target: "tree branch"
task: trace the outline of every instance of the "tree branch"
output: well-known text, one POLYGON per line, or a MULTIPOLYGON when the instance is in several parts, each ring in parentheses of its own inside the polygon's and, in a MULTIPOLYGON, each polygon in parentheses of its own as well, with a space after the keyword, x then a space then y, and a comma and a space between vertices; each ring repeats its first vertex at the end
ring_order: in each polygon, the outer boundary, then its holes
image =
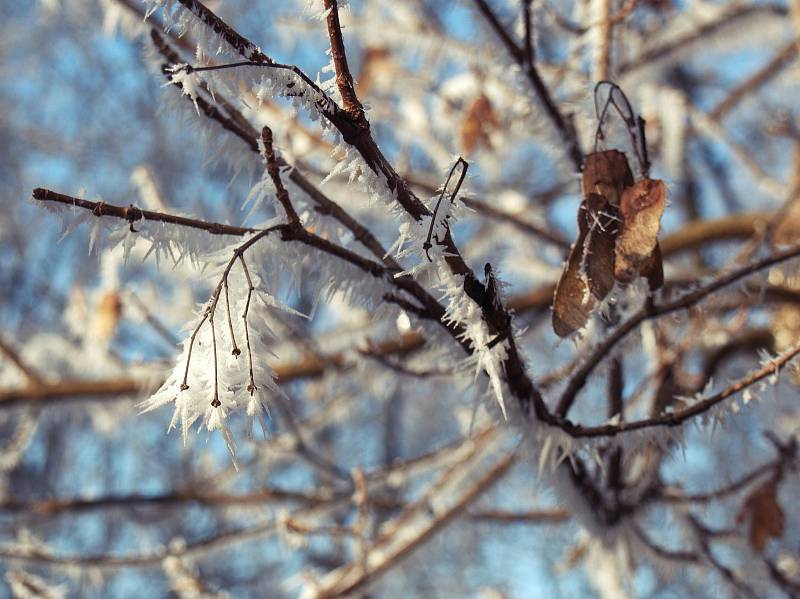
POLYGON ((550 92, 540 75, 534 63, 526 64, 525 53, 500 22, 494 12, 485 0, 474 0, 475 5, 501 40, 509 53, 527 76, 548 117, 555 127, 567 147, 567 151, 576 172, 581 172, 583 167, 583 153, 580 146, 575 129, 561 113, 553 100, 550 92))
POLYGON ((43 188, 35 188, 32 194, 33 198, 39 201, 54 202, 90 210, 95 216, 110 216, 123 219, 132 224, 140 220, 145 220, 168 223, 203 230, 215 235, 227 235, 240 236, 256 232, 257 229, 233 226, 153 211, 140 209, 132 204, 127 207, 122 207, 100 202, 95 202, 69 196, 43 188))
POLYGON ((556 412, 560 416, 566 416, 578 393, 583 387, 592 371, 611 351, 616 345, 643 322, 667 314, 692 307, 713 293, 763 269, 796 257, 800 255, 800 246, 795 246, 720 276, 709 284, 672 301, 659 304, 646 303, 637 313, 617 327, 603 342, 599 344, 586 360, 581 368, 576 371, 569 381, 560 399, 556 412))
POLYGON ((339 19, 338 0, 324 0, 324 6, 328 12, 326 20, 330 44, 332 58, 336 75, 336 83, 342 98, 343 108, 354 120, 366 123, 366 119, 363 107, 357 97, 354 85, 354 81, 348 66, 343 37, 339 19))

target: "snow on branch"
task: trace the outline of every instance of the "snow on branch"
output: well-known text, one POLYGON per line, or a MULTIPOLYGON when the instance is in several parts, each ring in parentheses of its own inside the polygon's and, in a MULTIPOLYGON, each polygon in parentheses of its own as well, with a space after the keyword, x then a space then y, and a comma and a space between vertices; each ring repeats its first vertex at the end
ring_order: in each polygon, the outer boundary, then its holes
MULTIPOLYGON (((219 77, 213 77, 214 72, 243 71, 246 78, 243 82, 256 91, 256 96, 281 96, 303 101, 311 116, 321 115, 334 127, 344 141, 355 149, 371 171, 384 182, 389 191, 412 218, 419 220, 426 211, 424 204, 415 196, 385 157, 370 133, 369 123, 363 113, 357 110, 352 114, 342 108, 322 91, 321 83, 315 83, 296 66, 278 63, 266 55, 251 42, 238 33, 202 3, 196 0, 148 0, 151 12, 163 7, 164 14, 172 14, 180 4, 189 12, 179 17, 181 30, 188 30, 195 17, 219 42, 216 53, 239 56, 245 59, 245 63, 231 63, 230 70, 226 64, 213 67, 194 66, 194 71, 204 67, 212 76, 207 81, 211 89, 227 91, 232 82, 219 77), (260 71, 266 68, 274 72, 271 77, 264 77, 260 71)), ((207 36, 200 35, 202 47, 209 48, 207 36)), ((191 29, 196 36, 201 33, 191 29)))
MULTIPOLYGON (((252 304, 254 291, 258 290, 257 296, 266 308, 279 307, 279 302, 267 291, 265 283, 258 275, 251 275, 245 256, 247 250, 278 229, 268 228, 252 235, 233 249, 219 276, 219 280, 194 329, 186 341, 175 369, 158 391, 141 405, 144 412, 175 402, 175 411, 170 428, 180 425, 185 444, 189 429, 200 417, 208 431, 221 430, 231 455, 235 454, 233 438, 226 424, 228 413, 245 405, 248 419, 262 418, 265 407, 265 390, 279 395, 274 373, 263 360, 269 350, 266 342, 271 335, 267 322, 252 304), (218 309, 224 297, 223 323, 218 325, 218 309), (240 359, 242 343, 246 352, 246 359, 240 359), (227 339, 224 339, 225 321, 227 321, 227 339)), ((219 266, 222 256, 218 256, 216 261, 219 266)))
MULTIPOLYGON (((370 195, 387 198, 400 204, 411 219, 405 226, 412 228, 432 212, 414 195, 378 147, 370 131, 369 123, 356 101, 355 93, 350 88, 343 44, 335 4, 329 4, 328 27, 340 91, 349 98, 351 111, 343 110, 333 101, 319 111, 337 129, 345 143, 354 148, 372 175, 366 177, 363 168, 360 175, 370 195)), ((500 374, 503 370, 513 373, 509 378, 514 384, 514 393, 521 405, 529 406, 531 400, 538 405, 538 412, 545 410, 538 392, 526 374, 517 350, 510 335, 510 319, 505 309, 486 309, 489 304, 481 305, 486 298, 485 286, 479 283, 457 249, 448 229, 442 241, 447 255, 445 262, 450 270, 452 292, 470 298, 479 305, 470 307, 475 315, 477 329, 471 333, 477 338, 488 337, 476 345, 487 350, 478 354, 478 366, 490 375, 497 400, 506 412, 500 393, 500 374), (511 347, 508 354, 503 354, 504 346, 498 340, 507 339, 511 347)), ((259 51, 255 56, 252 51, 253 46, 198 1, 180 2, 247 60, 247 62, 205 67, 192 67, 194 73, 202 69, 212 74, 229 69, 269 67, 275 64, 273 60, 259 51)), ((450 313, 457 318, 448 317, 446 322, 464 329, 459 319, 462 315, 451 301, 450 313)), ((307 85, 311 81, 298 70, 293 72, 307 85)), ((467 336, 461 333, 461 337, 471 351, 475 351, 467 336)), ((290 84, 282 81, 277 93, 284 93, 290 84)), ((321 87, 311 84, 312 91, 321 91, 321 87)), ((220 89, 227 90, 223 84, 220 89)), ((455 304, 465 303, 457 300, 455 304)))
MULTIPOLYGON (((135 222, 154 223, 161 227, 180 225, 167 237, 162 230, 151 241, 165 246, 168 251, 183 256, 186 252, 176 241, 184 229, 197 229, 207 232, 247 235, 246 241, 202 254, 205 262, 212 265, 211 274, 219 280, 210 299, 199 312, 195 326, 186 341, 177 366, 158 392, 142 405, 147 411, 175 401, 176 409, 172 425, 180 425, 185 440, 192 423, 200 419, 208 430, 221 430, 232 453, 234 443, 225 423, 228 413, 245 405, 250 419, 260 415, 264 390, 278 394, 274 372, 260 359, 253 358, 268 354, 269 328, 264 314, 252 305, 254 297, 260 300, 259 306, 267 311, 274 308, 284 308, 269 291, 264 273, 274 272, 290 263, 297 274, 314 258, 305 253, 287 252, 284 242, 294 242, 335 258, 333 266, 317 262, 315 270, 329 270, 321 278, 328 293, 338 289, 348 289, 355 298, 376 304, 392 285, 404 291, 416 291, 407 281, 395 279, 386 267, 303 229, 299 221, 294 219, 288 224, 278 224, 259 230, 242 229, 140 209, 133 206, 127 208, 79 199, 38 188, 33 195, 39 201, 78 208, 99 226, 102 216, 115 217, 123 222, 115 231, 124 231, 126 247, 134 245, 141 229, 134 229, 135 222), (252 262, 260 267, 256 272, 248 266, 245 253, 258 250, 252 262), (224 304, 223 319, 218 318, 218 312, 224 304)), ((196 241, 190 252, 195 259, 202 253, 196 241)), ((273 172, 280 185, 272 154, 273 172)))

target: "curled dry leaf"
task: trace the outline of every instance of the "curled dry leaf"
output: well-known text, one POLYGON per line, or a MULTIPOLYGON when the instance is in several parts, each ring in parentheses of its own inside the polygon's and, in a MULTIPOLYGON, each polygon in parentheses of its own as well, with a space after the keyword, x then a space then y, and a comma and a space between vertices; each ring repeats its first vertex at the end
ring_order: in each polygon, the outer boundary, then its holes
POLYGON ((749 523, 749 541, 752 548, 762 553, 769 538, 778 538, 782 536, 784 527, 784 513, 777 499, 779 477, 774 477, 748 495, 743 504, 737 517, 737 524, 749 523))
POLYGON ((633 177, 625 154, 617 150, 607 150, 586 155, 584 163, 583 180, 583 191, 585 195, 596 194, 603 197, 614 206, 618 208, 624 190, 634 184, 633 177))
POLYGON ((553 326, 557 335, 565 338, 585 326, 592 309, 608 295, 614 284, 614 245, 617 232, 618 220, 616 208, 604 198, 596 194, 589 194, 581 204, 578 215, 579 236, 572 248, 566 267, 556 288, 553 309, 553 326))
POLYGON ((630 282, 639 274, 647 276, 652 288, 659 278, 663 284, 663 273, 657 239, 660 227, 660 222, 666 202, 666 190, 663 181, 644 178, 623 191, 620 203, 620 213, 622 220, 622 227, 616 243, 614 276, 621 282, 630 282))
POLYGON ((584 245, 588 233, 587 220, 583 215, 587 212, 585 200, 579 209, 578 220, 579 235, 577 240, 571 249, 567 263, 556 287, 553 308, 552 322, 555 333, 560 337, 567 337, 583 327, 586 323, 593 307, 594 303, 588 288, 583 267, 584 245))
POLYGON ((638 275, 646 277, 652 291, 663 286, 663 268, 661 252, 657 240, 666 199, 666 189, 663 181, 645 178, 635 184, 625 155, 615 149, 592 153, 586 157, 583 178, 585 199, 581 204, 578 216, 579 234, 556 289, 553 308, 553 326, 556 334, 562 337, 568 336, 584 327, 593 308, 607 297, 616 282, 629 283, 638 275))
POLYGON ((468 155, 481 146, 489 148, 491 145, 490 134, 501 124, 489 98, 482 93, 473 100, 468 109, 461 126, 461 145, 464 152, 468 155))

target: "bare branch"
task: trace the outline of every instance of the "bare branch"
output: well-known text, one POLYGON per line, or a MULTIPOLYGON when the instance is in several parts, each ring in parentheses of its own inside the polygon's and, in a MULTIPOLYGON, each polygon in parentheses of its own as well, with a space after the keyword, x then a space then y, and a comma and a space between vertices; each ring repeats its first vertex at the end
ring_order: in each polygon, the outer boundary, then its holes
POLYGON ((581 172, 583 164, 583 154, 574 128, 571 124, 562 114, 553 100, 550 92, 533 63, 526 66, 524 52, 499 20, 489 5, 485 0, 474 0, 475 5, 501 40, 509 53, 517 62, 525 73, 544 108, 546 113, 560 135, 565 145, 576 172, 581 172))
POLYGON ((357 97, 355 90, 354 81, 348 66, 343 37, 339 19, 338 0, 324 0, 324 5, 328 13, 326 19, 331 51, 336 77, 336 83, 343 101, 343 108, 354 120, 366 122, 363 107, 357 97))
POLYGON ((277 199, 283 207, 288 219, 289 224, 297 224, 301 221, 290 200, 288 192, 284 186, 280 176, 279 168, 275 153, 273 146, 273 137, 271 129, 265 125, 262 130, 262 140, 265 148, 264 152, 267 165, 267 170, 269 175, 272 180, 277 192, 277 199))
POLYGON ((220 224, 186 217, 140 209, 132 204, 126 208, 100 202, 94 202, 66 195, 42 188, 37 188, 33 190, 33 198, 39 201, 54 202, 90 210, 95 216, 110 216, 126 220, 132 224, 142 219, 152 221, 161 222, 203 230, 215 235, 229 235, 240 236, 258 231, 256 229, 220 224))

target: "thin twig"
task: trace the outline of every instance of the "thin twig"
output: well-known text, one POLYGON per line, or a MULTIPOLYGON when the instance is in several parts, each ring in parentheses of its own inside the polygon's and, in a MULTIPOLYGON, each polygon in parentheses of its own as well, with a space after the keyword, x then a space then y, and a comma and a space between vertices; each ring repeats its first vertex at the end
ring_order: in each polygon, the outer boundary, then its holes
POLYGON ((324 0, 324 4, 327 14, 326 20, 331 52, 336 78, 336 83, 342 99, 344 109, 354 120, 366 122, 363 106, 358 99, 355 91, 354 80, 350 72, 347 60, 341 26, 339 19, 338 0, 324 0))
POLYGON ((162 222, 204 230, 215 235, 231 235, 240 236, 257 231, 256 229, 227 225, 164 213, 140 209, 132 204, 126 208, 100 202, 94 202, 66 195, 42 188, 35 188, 32 194, 35 200, 54 202, 87 209, 97 216, 111 216, 134 222, 144 219, 145 220, 162 222))
POLYGON ((766 365, 741 379, 719 392, 707 398, 700 400, 681 410, 645 419, 621 423, 586 427, 574 424, 567 420, 555 418, 553 424, 574 438, 611 437, 626 433, 631 431, 662 426, 671 427, 677 427, 697 416, 706 412, 721 402, 767 378, 778 374, 783 367, 800 354, 800 343, 793 349, 770 361, 766 365))
POLYGON ((532 68, 535 62, 535 48, 533 40, 533 29, 531 7, 533 0, 521 0, 523 27, 524 25, 523 48, 523 54, 525 61, 527 67, 532 68))
POLYGON ((574 128, 562 114, 556 105, 547 86, 542 79, 534 63, 526 66, 524 52, 499 20, 492 9, 485 0, 473 0, 478 9, 501 40, 509 53, 517 62, 525 73, 544 108, 547 115, 560 135, 567 148, 567 153, 572 161, 575 172, 581 172, 583 164, 583 154, 574 128))
POLYGON ((241 254, 238 256, 248 287, 247 295, 242 317, 244 325, 247 351, 248 356, 249 378, 247 389, 248 393, 252 396, 257 389, 254 378, 253 359, 253 354, 250 340, 248 316, 252 295, 255 288, 252 281, 244 256, 241 254))
POLYGON ((40 377, 36 372, 36 371, 26 364, 15 350, 0 337, 0 354, 5 355, 17 368, 24 376, 26 378, 28 385, 36 385, 42 382, 40 377))
POLYGON ((262 130, 262 141, 264 145, 264 156, 266 161, 268 173, 276 189, 277 194, 277 198, 286 213, 289 224, 299 224, 300 220, 298 215, 294 208, 290 199, 289 194, 282 182, 278 164, 273 146, 273 136, 272 131, 268 126, 264 126, 262 130))

